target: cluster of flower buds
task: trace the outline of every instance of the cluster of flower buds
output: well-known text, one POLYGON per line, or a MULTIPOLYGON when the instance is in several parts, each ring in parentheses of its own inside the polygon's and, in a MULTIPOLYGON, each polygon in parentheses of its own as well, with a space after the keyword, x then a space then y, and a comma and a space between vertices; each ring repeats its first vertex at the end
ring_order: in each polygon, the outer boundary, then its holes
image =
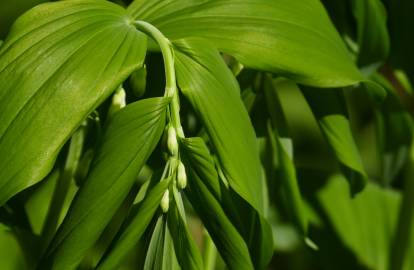
MULTIPOLYGON (((173 126, 169 125, 167 128, 167 140, 166 142, 168 151, 171 157, 171 166, 175 166, 175 179, 176 184, 179 189, 185 189, 187 185, 187 176, 186 172, 185 167, 181 160, 178 159, 179 147, 177 137, 177 131, 173 126)), ((161 200, 160 205, 164 213, 168 212, 169 206, 169 190, 166 190, 161 200)))

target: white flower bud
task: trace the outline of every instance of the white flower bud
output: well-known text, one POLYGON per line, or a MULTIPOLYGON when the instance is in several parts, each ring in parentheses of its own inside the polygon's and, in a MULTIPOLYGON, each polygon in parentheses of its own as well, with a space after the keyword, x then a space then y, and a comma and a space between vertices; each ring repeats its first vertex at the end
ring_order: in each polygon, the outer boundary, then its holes
POLYGON ((178 186, 180 189, 184 189, 186 187, 187 183, 187 177, 184 164, 180 161, 179 161, 177 169, 177 182, 178 186))
POLYGON ((167 213, 169 209, 169 190, 167 189, 164 193, 160 203, 160 206, 163 212, 163 213, 167 213))
POLYGON ((171 126, 168 128, 167 135, 167 146, 169 151, 172 156, 176 156, 178 153, 178 145, 176 133, 175 129, 171 126))
POLYGON ((115 93, 112 98, 112 103, 109 109, 109 115, 113 115, 115 113, 126 106, 126 95, 125 91, 121 86, 115 93))

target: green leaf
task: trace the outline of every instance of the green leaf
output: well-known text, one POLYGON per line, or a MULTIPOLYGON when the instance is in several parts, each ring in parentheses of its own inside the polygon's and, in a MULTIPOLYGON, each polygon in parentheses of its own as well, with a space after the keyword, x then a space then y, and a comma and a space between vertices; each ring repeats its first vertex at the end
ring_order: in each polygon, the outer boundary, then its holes
POLYGON ((391 240, 395 231, 398 209, 401 198, 399 193, 389 190, 382 189, 373 184, 368 184, 365 190, 353 199, 348 196, 349 189, 341 176, 333 176, 325 188, 319 192, 318 197, 324 211, 328 218, 331 225, 342 241, 357 257, 359 261, 370 269, 383 270, 388 269, 389 257, 391 249, 391 240))
POLYGON ((250 121, 249 116, 242 102, 237 82, 217 51, 199 40, 182 40, 174 43, 178 84, 180 88, 202 120, 220 160, 224 175, 232 188, 262 214, 265 207, 262 201, 263 193, 261 179, 261 168, 257 143, 256 142, 255 133, 250 121))
POLYGON ((181 141, 181 152, 186 169, 189 176, 188 186, 185 192, 214 242, 222 258, 230 269, 253 269, 253 265, 251 261, 248 248, 243 239, 229 219, 220 204, 219 195, 215 187, 219 181, 217 173, 212 159, 205 144, 201 138, 188 138, 181 141))
POLYGON ((302 235, 305 238, 307 234, 307 226, 308 226, 303 203, 301 196, 296 173, 295 165, 293 161, 293 144, 292 140, 289 136, 283 110, 278 95, 276 91, 290 83, 284 79, 279 79, 274 82, 270 77, 266 76, 264 80, 264 88, 268 109, 270 115, 271 121, 268 126, 268 136, 272 150, 273 166, 272 166, 275 171, 274 179, 268 179, 271 181, 279 181, 284 199, 285 199, 285 206, 289 213, 294 224, 302 235))
POLYGON ((0 50, 0 205, 4 204, 11 196, 41 180, 48 174, 60 149, 84 118, 107 97, 134 70, 143 64, 146 48, 146 37, 134 29, 123 9, 116 5, 105 1, 89 0, 75 0, 44 4, 29 11, 17 20, 0 50))
POLYGON ((13 23, 17 18, 19 16, 24 12, 37 5, 44 2, 47 2, 47 0, 16 0, 12 2, 6 1, 1 1, 0 4, 0 39, 3 39, 7 34, 10 28, 13 23))
POLYGON ((341 39, 329 19, 322 4, 317 0, 304 0, 300 1, 282 0, 275 1, 263 0, 239 0, 225 1, 217 0, 203 1, 181 0, 135 0, 127 10, 134 18, 147 21, 159 28, 168 38, 173 40, 191 37, 200 37, 211 42, 219 50, 234 56, 243 64, 253 68, 274 72, 298 82, 314 86, 325 87, 338 87, 354 84, 361 80, 361 76, 352 61, 341 39))
POLYGON ((73 202, 69 211, 51 244, 44 262, 50 269, 74 269, 85 253, 95 242, 111 218, 124 200, 137 177, 138 173, 157 144, 165 127, 165 111, 169 100, 164 98, 153 98, 136 102, 127 106, 115 114, 111 118, 93 163, 89 174, 73 202))
POLYGON ((124 258, 128 253, 138 242, 148 226, 159 206, 162 196, 168 187, 169 181, 165 180, 160 182, 152 189, 148 192, 143 201, 139 203, 136 214, 128 225, 123 231, 119 239, 116 240, 113 247, 99 265, 97 269, 103 270, 106 269, 117 269, 122 262, 124 258))
POLYGON ((359 65, 366 66, 372 64, 376 64, 387 59, 390 43, 387 27, 385 8, 380 0, 352 0, 353 7, 353 11, 357 24, 357 36, 359 47, 358 61, 359 65))
POLYGON ((303 87, 302 91, 317 120, 319 126, 331 149, 339 162, 340 168, 345 175, 351 186, 351 192, 353 195, 361 191, 365 186, 367 182, 367 178, 358 149, 355 143, 347 113, 347 109, 345 104, 345 100, 341 89, 332 89, 328 90, 324 89, 308 88, 303 87))
POLYGON ((154 230, 152 236, 149 246, 146 258, 145 259, 144 270, 177 270, 181 269, 178 264, 172 240, 171 235, 168 229, 168 223, 165 216, 161 215, 158 219, 154 230))
POLYGON ((380 152, 381 170, 380 176, 381 175, 383 184, 388 185, 392 183, 397 178, 408 159, 413 136, 412 123, 411 117, 408 111, 404 109, 393 85, 384 77, 379 74, 374 74, 372 79, 382 85, 387 91, 387 96, 384 101, 375 110, 378 139, 378 144, 380 152))
POLYGON ((181 197, 175 189, 174 194, 174 198, 170 204, 170 208, 167 215, 167 220, 169 228, 173 241, 178 261, 182 269, 195 270, 203 270, 204 268, 202 259, 199 251, 189 231, 188 230, 185 218, 185 213, 181 213, 179 209, 179 205, 182 204, 181 197))

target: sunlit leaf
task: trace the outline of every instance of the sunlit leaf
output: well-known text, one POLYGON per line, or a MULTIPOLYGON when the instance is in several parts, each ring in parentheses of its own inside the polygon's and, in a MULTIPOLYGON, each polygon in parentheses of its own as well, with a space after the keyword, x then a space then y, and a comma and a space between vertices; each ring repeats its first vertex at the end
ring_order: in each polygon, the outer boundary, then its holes
POLYGON ((341 39, 329 19, 320 1, 316 0, 304 0, 300 1, 282 0, 275 1, 263 0, 235 0, 229 1, 213 0, 209 1, 171 0, 160 1, 156 0, 136 0, 128 9, 134 18, 151 22, 172 40, 191 37, 201 37, 211 42, 219 50, 234 56, 242 63, 250 67, 278 73, 296 81, 314 86, 331 87, 337 87, 353 84, 361 79, 361 75, 355 67, 341 39))
POLYGON ((187 41, 183 40, 175 43, 176 51, 176 65, 179 87, 190 102, 197 113, 201 117, 217 153, 225 176, 232 188, 261 213, 263 213, 265 207, 262 200, 263 194, 261 179, 261 170, 258 149, 253 128, 246 110, 241 100, 238 86, 236 81, 216 50, 206 45, 199 40, 187 41))
POLYGON ((123 9, 109 2, 93 0, 75 0, 44 4, 29 11, 17 20, 0 50, 0 205, 21 190, 39 181, 48 174, 60 149, 84 118, 98 105, 134 70, 142 64, 145 55, 146 37, 134 29, 123 9))

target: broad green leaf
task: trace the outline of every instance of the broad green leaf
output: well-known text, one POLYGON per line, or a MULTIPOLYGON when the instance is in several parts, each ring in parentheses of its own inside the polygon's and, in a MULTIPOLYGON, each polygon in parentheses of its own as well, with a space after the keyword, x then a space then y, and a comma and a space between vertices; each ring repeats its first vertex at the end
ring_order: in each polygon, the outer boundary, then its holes
POLYGON ((155 213, 159 206, 162 196, 168 187, 169 181, 165 180, 160 182, 152 189, 148 192, 143 201, 139 203, 138 209, 136 215, 123 231, 119 239, 114 243, 113 247, 99 265, 97 269, 103 270, 104 269, 117 269, 122 262, 124 258, 128 253, 137 243, 147 228, 155 213))
POLYGON ((126 197, 140 170, 157 144, 165 126, 165 111, 169 100, 164 98, 153 98, 136 102, 127 106, 112 117, 104 134, 101 145, 91 166, 90 173, 73 201, 68 213, 58 231, 49 248, 43 263, 52 269, 74 269, 86 252, 95 242, 109 221, 126 197))
POLYGON ((105 1, 91 0, 74 0, 43 4, 29 11, 17 20, 0 50, 0 205, 4 204, 9 198, 25 188, 43 179, 49 172, 60 149, 84 118, 112 92, 134 70, 143 64, 146 48, 146 37, 135 30, 124 10, 116 5, 105 1))
POLYGON ((201 138, 188 138, 181 141, 181 152, 186 169, 189 177, 188 186, 185 191, 192 205, 199 216, 215 244, 222 258, 230 269, 253 269, 253 265, 250 258, 248 247, 241 236, 228 218, 221 205, 218 196, 220 196, 214 188, 219 181, 217 173, 212 159, 205 144, 201 138))
POLYGON ((242 102, 237 82, 217 51, 199 40, 182 40, 174 43, 176 49, 175 54, 178 85, 202 120, 210 137, 215 150, 217 154, 225 176, 231 187, 256 209, 262 214, 265 207, 262 202, 263 193, 261 181, 261 167, 255 133, 250 121, 249 116, 242 102))
POLYGON ((353 137, 347 113, 344 96, 341 92, 343 89, 329 90, 312 88, 312 89, 303 87, 302 91, 317 120, 320 128, 329 145, 339 162, 340 168, 345 175, 351 186, 351 193, 355 194, 359 192, 365 187, 367 180, 367 176, 364 169, 361 158, 353 137))
POLYGON ((135 0, 128 9, 129 13, 136 19, 144 20, 153 24, 163 32, 168 38, 173 40, 192 37, 200 37, 211 42, 216 48, 237 58, 241 63, 250 67, 277 73, 301 83, 321 87, 338 87, 354 84, 361 80, 361 76, 352 61, 340 37, 333 26, 319 0, 304 0, 300 1, 282 0, 233 0, 229 1, 215 0, 196 1, 188 0, 135 0))
POLYGON ((167 216, 167 220, 169 228, 173 241, 178 261, 182 269, 195 270, 203 270, 204 268, 202 259, 199 251, 188 229, 185 218, 181 212, 180 214, 179 205, 183 203, 177 200, 181 200, 179 193, 176 190, 174 193, 174 197, 171 201, 169 210, 167 216))
POLYGON ((359 65, 365 66, 383 61, 387 59, 390 43, 386 21, 386 12, 381 0, 352 0, 353 7, 353 11, 357 24, 357 36, 359 48, 358 61, 359 65))
POLYGON ((329 220, 329 223, 342 241, 357 257, 359 261, 370 269, 383 270, 388 269, 389 257, 391 249, 391 240, 394 234, 398 211, 398 207, 402 197, 396 192, 389 190, 382 189, 373 184, 368 184, 365 190, 359 194, 356 198, 349 198, 349 189, 341 176, 333 176, 324 189, 319 192, 318 197, 323 209, 329 220))
POLYGON ((308 224, 305 216, 305 212, 296 175, 295 165, 293 161, 293 143, 288 133, 287 125, 277 92, 279 88, 285 87, 289 82, 283 79, 279 79, 275 82, 269 77, 265 77, 264 84, 264 89, 269 113, 271 120, 271 124, 268 122, 268 138, 270 142, 272 153, 273 164, 272 168, 275 172, 274 179, 268 179, 271 181, 279 181, 282 193, 285 201, 285 205, 290 215, 293 222, 301 234, 306 238, 308 224))

